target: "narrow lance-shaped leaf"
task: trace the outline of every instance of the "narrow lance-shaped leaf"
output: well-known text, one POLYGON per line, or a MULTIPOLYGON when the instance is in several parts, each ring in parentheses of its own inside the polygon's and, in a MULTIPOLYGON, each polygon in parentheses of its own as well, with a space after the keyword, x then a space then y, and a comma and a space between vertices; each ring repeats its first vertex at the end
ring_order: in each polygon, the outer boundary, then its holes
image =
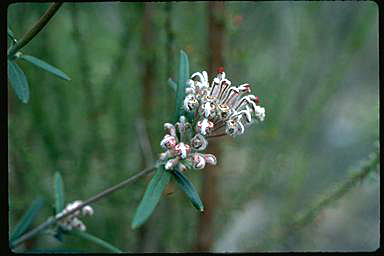
POLYGON ((69 231, 71 232, 69 233, 72 234, 87 240, 97 244, 104 248, 105 248, 115 253, 122 253, 122 251, 116 247, 101 239, 88 233, 84 231, 76 230, 69 231))
POLYGON ((7 61, 8 65, 8 77, 15 92, 17 97, 24 103, 27 103, 29 100, 29 88, 28 83, 26 77, 24 73, 21 69, 15 62, 9 60, 7 61))
POLYGON ((7 33, 8 37, 13 41, 11 42, 16 42, 16 40, 14 34, 10 28, 8 26, 7 28, 7 33))
POLYGON ((152 178, 146 190, 142 200, 139 205, 135 213, 132 223, 132 228, 134 229, 139 226, 143 224, 149 217, 155 208, 160 199, 162 193, 169 181, 171 176, 169 172, 164 169, 164 165, 161 165, 157 170, 155 174, 152 178))
POLYGON ((202 203, 198 193, 193 185, 184 174, 176 170, 172 171, 172 173, 174 176, 176 180, 180 185, 182 189, 187 195, 190 200, 195 207, 196 208, 202 212, 204 211, 204 208, 203 203, 202 203))
POLYGON ((168 84, 175 92, 177 90, 177 86, 176 82, 174 82, 170 77, 168 80, 168 84))
POLYGON ((183 103, 185 96, 186 81, 188 80, 189 76, 189 63, 187 54, 183 51, 182 50, 180 51, 179 68, 178 81, 176 93, 176 112, 175 121, 178 121, 180 116, 183 112, 183 103))
POLYGON ((64 189, 62 177, 60 173, 61 172, 56 172, 54 178, 54 188, 55 202, 55 206, 56 214, 60 213, 64 208, 64 189))
POLYGON ((40 197, 35 200, 34 201, 30 207, 16 226, 13 232, 12 232, 10 240, 12 241, 18 238, 26 232, 26 231, 32 223, 37 216, 40 210, 43 206, 44 202, 43 198, 40 197))
POLYGON ((19 58, 23 60, 27 61, 33 64, 46 71, 47 71, 60 78, 68 81, 71 80, 65 73, 53 66, 49 64, 44 61, 33 56, 29 55, 22 54, 19 58))

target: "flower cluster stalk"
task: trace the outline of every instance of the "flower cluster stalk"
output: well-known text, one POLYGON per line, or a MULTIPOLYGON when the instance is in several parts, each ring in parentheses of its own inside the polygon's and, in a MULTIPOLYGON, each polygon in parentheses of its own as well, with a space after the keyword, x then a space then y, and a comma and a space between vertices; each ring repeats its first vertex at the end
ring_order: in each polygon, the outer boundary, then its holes
POLYGON ((111 193, 123 188, 140 177, 150 173, 156 169, 159 166, 156 164, 155 166, 149 167, 145 169, 133 176, 125 180, 120 183, 105 190, 99 193, 78 205, 78 206, 62 214, 57 215, 56 217, 54 216, 49 217, 46 221, 30 231, 26 233, 22 236, 10 244, 10 247, 13 248, 27 240, 30 239, 53 224, 54 224, 66 217, 73 214, 77 211, 88 205, 97 201, 105 197, 111 193))

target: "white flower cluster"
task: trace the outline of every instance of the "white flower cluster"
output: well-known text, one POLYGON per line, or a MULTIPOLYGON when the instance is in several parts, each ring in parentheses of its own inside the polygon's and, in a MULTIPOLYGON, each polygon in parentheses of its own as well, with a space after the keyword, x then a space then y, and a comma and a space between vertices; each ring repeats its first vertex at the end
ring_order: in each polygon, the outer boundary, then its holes
POLYGON ((254 122, 260 122, 264 120, 265 116, 265 109, 259 106, 259 97, 249 94, 251 89, 249 84, 243 84, 237 87, 231 86, 231 82, 225 78, 225 74, 223 68, 219 68, 216 76, 210 86, 208 82, 208 76, 206 71, 194 73, 187 82, 186 95, 183 104, 185 111, 194 113, 195 125, 194 127, 186 120, 185 116, 181 116, 179 121, 175 126, 169 123, 164 124, 166 133, 159 145, 166 151, 160 154, 160 160, 164 162, 166 171, 176 169, 180 171, 184 171, 189 168, 199 169, 203 169, 206 164, 215 165, 217 161, 215 156, 211 154, 203 154, 199 152, 205 150, 208 144, 207 138, 228 135, 234 136, 242 134, 247 126, 251 125, 254 122))
MULTIPOLYGON (((80 212, 80 210, 76 211, 68 216, 58 221, 59 225, 66 230, 71 230, 74 228, 84 231, 86 230, 86 227, 82 221, 78 218, 81 214, 84 216, 90 215, 89 216, 93 215, 93 209, 92 207, 87 205, 82 208, 80 212)), ((63 211, 58 214, 57 217, 62 215, 68 212, 82 204, 82 201, 78 200, 77 200, 72 203, 68 204, 63 211)))
POLYGON ((215 165, 216 163, 216 157, 211 154, 204 154, 197 152, 204 150, 208 144, 207 140, 200 134, 196 134, 192 137, 192 131, 190 123, 187 122, 185 117, 181 115, 180 121, 176 123, 176 127, 169 123, 165 123, 164 126, 166 133, 159 145, 166 151, 160 154, 160 160, 165 161, 166 159, 165 168, 167 170, 177 169, 180 171, 185 171, 189 167, 196 169, 203 169, 206 164, 215 165), (180 139, 179 141, 176 131, 177 128, 180 139), (189 143, 184 143, 184 141, 188 139, 189 143))
POLYGON ((187 95, 184 101, 184 109, 189 112, 195 112, 195 116, 198 120, 196 128, 196 132, 208 137, 214 137, 226 135, 236 136, 242 134, 247 126, 255 122, 262 122, 265 117, 265 109, 259 106, 259 99, 257 96, 250 94, 251 88, 249 84, 243 84, 237 87, 231 86, 231 82, 225 78, 225 74, 223 68, 219 68, 216 76, 213 80, 211 86, 209 85, 207 71, 194 73, 188 81, 186 91, 187 95))

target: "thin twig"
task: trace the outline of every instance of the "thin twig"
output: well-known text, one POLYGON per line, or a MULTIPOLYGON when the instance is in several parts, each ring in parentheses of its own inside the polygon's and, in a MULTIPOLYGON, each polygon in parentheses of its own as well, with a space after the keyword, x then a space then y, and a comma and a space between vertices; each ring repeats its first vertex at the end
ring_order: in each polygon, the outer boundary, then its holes
POLYGON ((37 227, 28 232, 13 242, 11 243, 10 247, 13 248, 36 235, 40 232, 56 222, 68 216, 81 209, 85 206, 95 202, 100 199, 117 190, 121 189, 127 185, 140 177, 150 173, 158 167, 157 163, 153 166, 147 168, 133 176, 125 180, 120 183, 105 190, 99 193, 85 201, 81 204, 73 209, 63 214, 57 214, 59 215, 49 217, 45 222, 41 224, 37 227))
POLYGON ((379 163, 378 155, 375 152, 370 158, 370 160, 365 161, 361 167, 361 169, 353 175, 342 184, 332 191, 326 196, 316 202, 314 206, 313 206, 304 213, 299 216, 293 220, 292 226, 298 227, 299 226, 303 226, 310 223, 312 221, 319 211, 326 207, 331 203, 337 200, 347 193, 350 189, 354 187, 354 185, 363 180, 367 177, 369 173, 375 170, 379 163))
POLYGON ((320 212, 334 202, 338 200, 354 188, 356 184, 363 181, 367 178, 369 174, 377 170, 379 163, 378 152, 374 151, 369 157, 369 160, 363 162, 359 169, 355 171, 353 175, 352 175, 342 183, 338 185, 335 189, 326 194, 317 201, 315 202, 313 206, 303 212, 298 214, 292 218, 289 222, 282 226, 277 230, 265 236, 264 241, 264 246, 269 244, 281 243, 281 241, 286 241, 288 237, 293 237, 299 230, 312 223, 314 219, 318 216, 320 212))
POLYGON ((62 2, 57 2, 59 3, 55 3, 51 4, 47 11, 40 18, 31 28, 31 29, 26 32, 17 43, 12 46, 8 51, 8 57, 12 57, 18 51, 30 42, 46 25, 60 7, 62 4, 62 2))

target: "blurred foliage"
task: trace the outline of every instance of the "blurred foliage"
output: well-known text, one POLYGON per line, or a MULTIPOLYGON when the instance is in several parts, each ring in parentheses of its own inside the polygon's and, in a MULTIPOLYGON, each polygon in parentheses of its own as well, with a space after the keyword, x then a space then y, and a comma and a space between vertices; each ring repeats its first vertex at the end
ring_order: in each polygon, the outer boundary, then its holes
MULTIPOLYGON (((261 97, 261 104, 266 110, 266 121, 250 128, 241 137, 220 139, 223 153, 217 164, 220 168, 218 202, 215 218, 215 243, 213 251, 357 250, 375 250, 379 243, 379 181, 374 178, 351 189, 349 195, 320 212, 312 224, 280 237, 281 232, 297 214, 310 207, 317 198, 349 177, 348 169, 367 157, 379 137, 378 120, 378 10, 374 2, 226 2, 225 72, 234 85, 249 82, 255 95, 261 97)), ((23 53, 38 56, 62 70, 72 79, 68 83, 23 62, 18 62, 28 78, 30 89, 29 104, 21 104, 12 91, 8 88, 8 143, 10 227, 11 232, 38 194, 43 196, 47 203, 33 224, 40 223, 51 214, 55 203, 52 188, 55 172, 60 171, 65 184, 66 202, 82 200, 130 176, 142 168, 142 153, 136 122, 143 115, 141 106, 152 103, 156 110, 145 122, 154 155, 160 152, 159 142, 163 132, 163 123, 173 120, 175 93, 167 82, 169 75, 176 82, 177 56, 181 48, 188 52, 191 73, 206 69, 207 47, 206 2, 173 2, 170 13, 166 3, 152 3, 153 49, 142 49, 143 3, 65 3, 45 28, 23 49, 23 53), (154 71, 155 87, 152 96, 143 90, 143 71, 146 54, 155 56, 154 71), (169 14, 173 37, 171 46, 166 26, 169 14), (169 46, 173 54, 166 53, 169 46)), ((180 189, 176 187, 174 193, 163 197, 149 220, 145 251, 190 252, 195 244, 198 214, 180 189)), ((136 252, 142 237, 139 232, 130 228, 132 217, 149 180, 148 176, 94 204, 95 216, 84 221, 89 232, 128 252, 136 252)), ((16 38, 20 37, 48 7, 47 3, 16 3, 8 6, 8 24, 16 38)), ((100 246, 68 236, 62 244, 50 236, 41 235, 17 249, 38 251, 44 248, 73 251, 100 252, 100 246)), ((187 174, 198 188, 202 175, 198 171, 187 174)))

